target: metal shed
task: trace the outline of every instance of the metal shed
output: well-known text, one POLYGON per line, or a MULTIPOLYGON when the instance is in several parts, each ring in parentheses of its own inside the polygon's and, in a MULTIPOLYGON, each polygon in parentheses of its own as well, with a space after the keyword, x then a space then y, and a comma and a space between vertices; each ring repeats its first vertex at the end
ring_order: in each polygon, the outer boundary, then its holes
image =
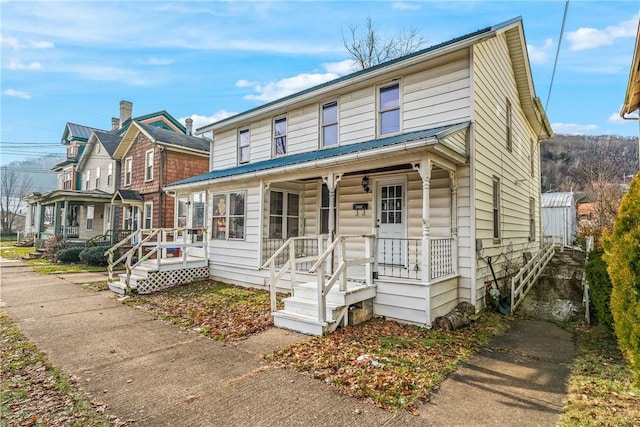
POLYGON ((574 192, 551 192, 542 194, 542 219, 543 235, 553 237, 554 243, 566 246, 573 245, 577 228, 576 221, 576 210, 574 192))

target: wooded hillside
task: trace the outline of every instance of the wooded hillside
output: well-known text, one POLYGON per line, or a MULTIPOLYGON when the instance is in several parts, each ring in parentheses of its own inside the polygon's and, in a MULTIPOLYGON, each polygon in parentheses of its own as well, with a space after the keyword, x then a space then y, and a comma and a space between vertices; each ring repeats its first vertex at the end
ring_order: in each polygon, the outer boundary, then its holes
POLYGON ((576 135, 556 135, 551 139, 541 143, 542 192, 555 191, 585 191, 590 183, 596 180, 612 183, 625 181, 629 182, 638 170, 638 138, 606 135, 598 136, 576 135))

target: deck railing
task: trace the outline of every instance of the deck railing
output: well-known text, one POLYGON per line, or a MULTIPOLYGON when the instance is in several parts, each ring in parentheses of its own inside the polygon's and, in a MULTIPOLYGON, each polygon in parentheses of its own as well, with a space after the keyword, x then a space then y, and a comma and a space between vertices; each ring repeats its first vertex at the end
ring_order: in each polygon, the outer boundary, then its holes
POLYGON ((126 274, 125 282, 126 292, 130 294, 130 280, 133 269, 141 263, 147 261, 154 261, 159 268, 162 259, 180 257, 185 268, 187 264, 188 248, 194 247, 203 248, 203 258, 207 260, 207 245, 200 242, 191 243, 191 236, 201 232, 206 243, 206 229, 168 228, 160 228, 158 229, 142 229, 132 232, 105 252, 108 257, 108 264, 109 282, 113 281, 113 270, 116 265, 124 263, 126 274), (126 252, 116 259, 115 255, 120 247, 132 245, 126 252))
MULTIPOLYGON (((324 251, 323 244, 325 247, 326 236, 303 236, 294 238, 293 243, 297 257, 318 256, 320 252, 324 251)), ((289 260, 289 252, 278 250, 288 241, 286 239, 267 238, 263 239, 262 254, 262 263, 266 265, 275 253, 278 252, 278 256, 273 260, 276 268, 281 268, 289 260)), ((307 271, 312 267, 312 262, 305 263, 296 263, 296 271, 307 271)))
POLYGON ((554 254, 554 247, 553 240, 551 239, 545 241, 542 247, 536 254, 511 280, 511 312, 513 313, 529 291, 548 263, 552 258, 554 254))
POLYGON ((79 226, 59 226, 57 231, 57 235, 58 234, 68 237, 78 237, 79 235, 79 226))
MULTIPOLYGON (((422 276, 422 239, 396 238, 378 238, 377 243, 377 266, 379 275, 388 277, 420 280, 422 276)), ((430 238, 430 281, 456 273, 454 238, 430 238)))

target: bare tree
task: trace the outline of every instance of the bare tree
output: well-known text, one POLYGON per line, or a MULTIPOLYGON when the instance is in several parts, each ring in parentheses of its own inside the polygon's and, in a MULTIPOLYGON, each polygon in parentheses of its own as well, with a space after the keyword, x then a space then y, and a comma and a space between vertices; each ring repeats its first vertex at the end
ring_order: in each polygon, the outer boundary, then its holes
POLYGON ((17 171, 3 166, 0 170, 0 223, 2 234, 8 234, 12 231, 16 217, 19 211, 21 199, 31 191, 32 184, 32 180, 30 176, 18 173, 17 171))
POLYGON ((344 46, 351 55, 360 68, 365 69, 373 66, 408 54, 416 51, 422 47, 426 42, 418 30, 413 28, 407 32, 403 31, 399 34, 395 36, 386 36, 379 33, 375 28, 371 17, 367 17, 365 34, 359 34, 357 25, 352 24, 349 28, 349 38, 343 32, 343 42, 344 46))

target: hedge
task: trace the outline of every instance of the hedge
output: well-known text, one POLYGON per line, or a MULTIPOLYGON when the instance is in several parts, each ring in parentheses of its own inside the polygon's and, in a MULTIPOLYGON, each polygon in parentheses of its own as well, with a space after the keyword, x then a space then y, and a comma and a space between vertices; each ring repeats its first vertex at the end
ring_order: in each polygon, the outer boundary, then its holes
POLYGON ((612 286, 607 270, 607 264, 602 258, 604 253, 600 251, 594 251, 589 254, 588 262, 586 262, 585 269, 586 278, 589 285, 589 293, 593 311, 593 318, 600 324, 613 331, 613 319, 610 307, 610 301, 612 286))
POLYGON ((69 247, 71 248, 62 249, 56 252, 55 255, 56 259, 61 262, 79 262, 80 260, 79 256, 81 252, 86 248, 83 247, 69 247))
POLYGON ((603 238, 603 244, 605 251, 604 259, 608 266, 608 271, 612 286, 610 307, 614 322, 614 329, 618 340, 618 344, 624 356, 628 361, 636 381, 640 386, 640 236, 640 174, 637 174, 631 183, 629 190, 622 200, 614 225, 612 232, 603 238))
POLYGON ((107 265, 108 261, 108 256, 104 255, 105 251, 109 248, 98 246, 94 246, 86 248, 80 252, 79 257, 81 262, 90 265, 107 265))

